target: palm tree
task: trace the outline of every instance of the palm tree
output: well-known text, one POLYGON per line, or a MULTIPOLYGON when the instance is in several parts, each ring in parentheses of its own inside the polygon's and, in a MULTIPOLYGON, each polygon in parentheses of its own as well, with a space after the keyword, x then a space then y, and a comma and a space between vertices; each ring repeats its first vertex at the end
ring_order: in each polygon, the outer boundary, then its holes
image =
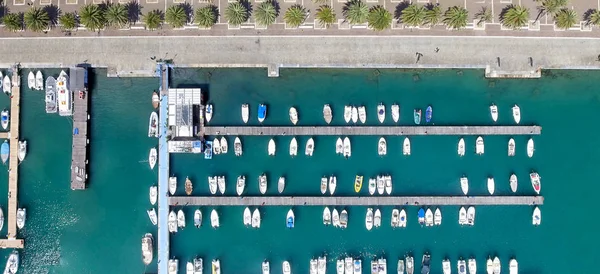
POLYGON ((94 31, 100 30, 100 29, 104 28, 106 21, 104 11, 100 6, 93 4, 87 4, 82 7, 79 13, 80 22, 88 29, 94 31))
POLYGON ((48 28, 50 21, 49 15, 45 10, 38 7, 32 7, 24 14, 24 18, 25 26, 30 30, 36 32, 40 32, 45 30, 48 28))
POLYGON ((379 31, 387 29, 391 27, 393 16, 391 12, 390 12, 381 5, 378 5, 373 7, 369 10, 368 21, 369 26, 373 28, 374 30, 379 31))
POLYGON ((315 16, 317 20, 318 20, 321 27, 327 28, 336 21, 336 15, 334 10, 328 5, 323 5, 318 8, 315 16))
POLYGON ((424 18, 424 23, 431 26, 437 25, 440 22, 442 13, 440 6, 439 7, 439 4, 434 6, 430 6, 426 11, 424 18))
POLYGON ((554 18, 556 26, 562 29, 568 29, 572 27, 576 24, 577 20, 577 14, 574 10, 565 8, 562 9, 556 12, 555 18, 554 18))
POLYGON ((529 19, 529 9, 523 6, 517 5, 518 6, 510 5, 500 14, 500 19, 503 25, 509 28, 515 29, 515 30, 520 28, 526 25, 529 19))
POLYGON ((313 3, 320 4, 324 4, 329 1, 326 0, 312 0, 313 3))
POLYGON ((423 25, 426 15, 427 11, 424 6, 420 5, 413 4, 409 4, 406 8, 402 10, 399 18, 401 22, 405 25, 414 27, 423 25))
POLYGON ((142 20, 145 25, 146 29, 151 30, 155 30, 159 28, 163 22, 163 18, 161 13, 157 10, 153 10, 144 15, 143 16, 142 20))
POLYGON ((297 27, 304 23, 306 19, 307 15, 307 11, 302 5, 296 4, 288 8, 288 9, 284 15, 284 19, 287 25, 291 27, 297 27))
POLYGON ((105 16, 107 25, 119 28, 123 28, 128 22, 128 11, 126 6, 119 3, 115 4, 109 5, 106 11, 105 16))
POLYGON ((536 21, 543 15, 546 14, 551 16, 556 17, 556 13, 564 7, 566 6, 567 2, 567 0, 543 0, 540 2, 540 6, 538 6, 539 13, 538 14, 536 21))
POLYGON ((247 21, 249 17, 249 12, 245 5, 244 5, 240 2, 234 2, 229 4, 225 12, 225 17, 230 25, 237 26, 247 21))
POLYGON ((468 12, 464 7, 455 6, 448 8, 448 9, 444 14, 443 22, 450 28, 455 29, 459 29, 465 27, 467 23, 468 16, 468 12))
POLYGON ((19 31, 23 29, 23 25, 22 14, 11 13, 7 13, 2 19, 5 26, 8 30, 14 32, 19 31))
POLYGON ((59 18, 59 22, 62 27, 64 30, 68 31, 72 30, 76 28, 78 24, 77 21, 75 14, 76 13, 64 13, 66 14, 62 14, 59 18))
POLYGON ((273 2, 269 0, 270 1, 263 2, 259 4, 254 12, 254 16, 256 21, 259 25, 266 26, 268 26, 274 23, 277 16, 278 16, 278 12, 273 2))
POLYGON ((367 22, 369 12, 369 8, 365 3, 360 0, 350 0, 346 5, 343 10, 343 14, 346 20, 351 24, 362 24, 367 22))
POLYGON ((213 5, 208 5, 210 6, 206 6, 199 8, 196 10, 194 22, 198 24, 200 26, 205 28, 209 28, 213 26, 217 21, 218 17, 218 9, 217 7, 213 5))
POLYGON ((188 16, 187 12, 183 6, 184 5, 174 5, 176 6, 171 6, 166 10, 165 15, 165 22, 171 25, 175 28, 180 28, 184 26, 188 21, 188 16))
POLYGON ((599 26, 600 24, 600 10, 594 9, 595 10, 591 10, 587 13, 585 18, 586 24, 595 26, 599 26))
POLYGON ((475 14, 475 18, 477 21, 477 26, 481 26, 483 22, 484 23, 488 23, 492 22, 492 15, 491 10, 484 6, 481 9, 478 13, 475 14))

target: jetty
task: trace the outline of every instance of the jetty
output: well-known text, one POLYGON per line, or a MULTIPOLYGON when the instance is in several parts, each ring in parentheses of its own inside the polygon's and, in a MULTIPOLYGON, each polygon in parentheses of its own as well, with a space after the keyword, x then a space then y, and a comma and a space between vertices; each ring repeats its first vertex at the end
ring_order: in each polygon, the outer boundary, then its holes
POLYGON ((240 126, 231 127, 223 126, 206 126, 202 127, 202 134, 207 135, 233 135, 238 136, 243 135, 258 136, 265 135, 269 136, 282 135, 302 136, 303 135, 328 135, 332 136, 363 135, 392 136, 403 135, 407 136, 414 135, 455 135, 459 136, 476 135, 537 135, 541 134, 541 126, 434 126, 356 126, 351 126, 240 126))
POLYGON ((544 201, 543 196, 346 196, 263 196, 241 197, 234 196, 230 197, 204 196, 173 196, 168 198, 170 206, 278 206, 387 206, 412 206, 435 205, 439 206, 450 205, 457 206, 480 205, 542 205, 544 201))
POLYGON ((87 155, 87 150, 89 142, 88 135, 88 124, 90 117, 88 110, 89 95, 88 90, 88 80, 87 69, 83 67, 75 67, 70 69, 70 87, 73 97, 73 127, 72 136, 73 140, 72 147, 71 174, 71 190, 81 190, 85 189, 88 176, 87 167, 88 162, 87 155))
POLYGON ((24 240, 16 238, 17 234, 17 221, 16 223, 18 204, 18 171, 19 167, 18 152, 19 131, 20 121, 20 83, 19 68, 16 64, 12 69, 11 81, 12 81, 10 109, 10 131, 7 135, 10 147, 9 163, 8 194, 8 209, 6 213, 8 216, 7 239, 0 239, 0 248, 24 248, 24 240))
POLYGON ((157 251, 158 273, 168 273, 168 260, 170 259, 169 240, 168 223, 169 205, 167 200, 169 172, 169 154, 167 140, 168 99, 169 77, 169 67, 163 63, 158 63, 156 69, 156 73, 160 80, 160 96, 159 119, 159 135, 158 158, 158 202, 157 217, 158 221, 157 226, 158 230, 157 241, 157 251))

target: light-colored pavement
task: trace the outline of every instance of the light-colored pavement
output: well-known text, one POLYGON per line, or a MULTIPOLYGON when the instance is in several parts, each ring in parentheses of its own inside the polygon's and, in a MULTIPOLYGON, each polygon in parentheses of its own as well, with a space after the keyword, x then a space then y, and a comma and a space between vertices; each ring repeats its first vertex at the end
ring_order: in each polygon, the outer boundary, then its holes
POLYGON ((538 38, 516 37, 461 37, 457 36, 439 37, 415 36, 291 36, 183 37, 94 37, 32 38, 25 39, 13 38, 0 39, 0 55, 1 65, 6 67, 18 61, 24 67, 45 67, 68 66, 85 62, 97 67, 109 67, 109 75, 120 76, 154 76, 155 62, 151 59, 171 59, 176 67, 262 67, 314 67, 337 68, 347 67, 402 68, 484 68, 489 65, 492 70, 507 71, 534 71, 537 67, 559 69, 600 69, 597 57, 600 53, 600 39, 586 38, 538 38))

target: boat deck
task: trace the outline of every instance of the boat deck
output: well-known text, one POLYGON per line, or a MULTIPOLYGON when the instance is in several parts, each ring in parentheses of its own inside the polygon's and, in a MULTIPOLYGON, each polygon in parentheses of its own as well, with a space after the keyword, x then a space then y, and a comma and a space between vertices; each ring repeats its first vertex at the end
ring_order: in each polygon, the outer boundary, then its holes
POLYGON ((543 196, 359 196, 346 197, 342 196, 257 196, 245 197, 191 196, 173 196, 168 198, 170 206, 203 206, 207 205, 214 206, 339 206, 369 206, 382 205, 411 206, 434 205, 440 206, 447 205, 463 206, 474 205, 542 205, 544 201, 543 196))
POLYGON ((166 193, 168 193, 169 161, 169 156, 167 140, 167 121, 168 117, 167 112, 168 107, 169 67, 165 64, 157 64, 157 70, 161 85, 160 90, 159 125, 158 168, 158 203, 157 216, 158 222, 157 249, 158 273, 168 273, 169 247, 170 238, 168 230, 168 222, 169 206, 166 193))
POLYGON ((247 135, 256 136, 265 135, 269 136, 280 135, 332 135, 336 136, 355 135, 376 135, 380 136, 399 135, 455 135, 459 136, 474 135, 537 135, 541 134, 541 126, 532 126, 244 126, 238 127, 216 126, 205 126, 203 129, 205 135, 247 135))
POLYGON ((88 112, 89 94, 89 90, 85 89, 84 79, 85 68, 80 67, 70 68, 70 77, 72 84, 74 81, 78 84, 76 85, 71 84, 71 92, 73 92, 73 128, 72 135, 73 139, 72 148, 71 175, 71 190, 81 190, 85 189, 87 179, 88 175, 87 168, 88 161, 87 156, 87 147, 89 143, 88 134, 88 124, 90 117, 88 112), (85 94, 82 100, 79 97, 79 89, 84 89, 85 94))

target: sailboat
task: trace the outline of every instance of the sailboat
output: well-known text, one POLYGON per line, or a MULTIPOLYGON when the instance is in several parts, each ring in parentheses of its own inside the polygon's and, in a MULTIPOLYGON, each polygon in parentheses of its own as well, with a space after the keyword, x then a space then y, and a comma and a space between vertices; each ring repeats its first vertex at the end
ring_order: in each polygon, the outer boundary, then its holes
POLYGON ((428 106, 426 110, 426 121, 427 123, 431 122, 432 116, 432 107, 430 106, 428 106))
POLYGON ((217 183, 218 189, 221 194, 224 194, 225 192, 226 185, 225 176, 218 176, 217 179, 217 183))
POLYGON ((425 224, 425 210, 422 208, 420 208, 417 215, 418 215, 418 222, 421 226, 425 224))
POLYGON ((370 231, 372 229, 373 225, 373 209, 368 207, 365 220, 366 229, 370 231))
POLYGON ((458 221, 459 225, 463 225, 467 224, 467 212, 465 208, 466 207, 461 207, 459 211, 459 219, 458 221))
POLYGON ((157 197, 158 193, 157 194, 158 189, 157 186, 151 186, 149 189, 149 199, 151 203, 151 205, 155 205, 157 201, 157 197))
POLYGON ((197 257, 193 259, 194 270, 194 274, 202 274, 203 272, 203 259, 201 258, 197 257))
POLYGON ((532 138, 530 138, 527 143, 527 154, 530 159, 533 156, 534 152, 534 142, 532 138))
POLYGON ((519 124, 521 119, 520 107, 519 106, 515 104, 512 109, 513 115, 514 120, 516 124, 519 124))
POLYGON ((516 259, 512 258, 509 262, 509 274, 518 274, 518 263, 516 259))
POLYGON ((294 136, 290 142, 289 152, 290 156, 297 156, 298 146, 297 141, 295 137, 294 136))
POLYGON ((513 138, 510 138, 508 144, 508 156, 512 157, 513 156, 515 155, 515 142, 513 138))
POLYGON ((514 173, 512 174, 511 175, 509 180, 510 182, 510 187, 512 192, 515 193, 517 190, 518 184, 517 177, 514 173))
POLYGON ((476 274, 477 268, 476 259, 472 257, 468 260, 468 270, 470 274, 476 274))
POLYGON ((385 194, 384 193, 385 189, 385 185, 384 178, 382 175, 378 175, 377 178, 377 191, 379 195, 385 194))
POLYGON ((210 193, 214 195, 216 193, 218 189, 217 182, 217 176, 208 176, 208 180, 209 188, 210 193))
POLYGON ((285 183, 286 185, 285 180, 286 182, 285 177, 281 176, 280 178, 279 176, 278 185, 278 192, 281 193, 283 192, 285 188, 285 183))
POLYGON ((441 225, 442 219, 441 211, 440 208, 436 208, 435 212, 434 213, 434 225, 439 225, 437 226, 441 225))
POLYGON ((148 161, 151 169, 153 169, 155 167, 157 160, 157 152, 156 148, 151 148, 149 154, 149 156, 148 161))
POLYGON ((221 153, 221 148, 220 139, 217 137, 215 137, 213 141, 213 152, 216 156, 217 155, 221 153))
POLYGON ((251 226, 252 222, 252 214, 249 208, 247 206, 244 210, 243 215, 243 222, 244 226, 251 226))
POLYGON ((193 190, 193 186, 191 180, 187 177, 186 176, 185 187, 185 191, 187 195, 191 195, 193 190))
POLYGON ((148 216, 150 220, 153 225, 157 225, 157 216, 156 211, 153 207, 152 209, 148 210, 147 211, 148 216))
POLYGON ((466 176, 462 176, 460 179, 460 181, 461 189, 464 195, 467 195, 468 193, 469 188, 468 179, 466 176))
POLYGON ((537 205, 534 209, 532 216, 532 224, 537 226, 541 224, 541 211, 537 205))
MULTIPOLYGON (((375 193, 377 186, 377 179, 375 178, 369 178, 368 187, 368 191, 370 195, 373 195, 375 193)), ((379 175, 378 178, 380 177, 379 175)))
POLYGON ((433 213, 429 207, 426 211, 425 216, 425 225, 428 226, 433 226, 434 221, 433 218, 433 213))
POLYGON ((177 216, 175 212, 171 210, 168 216, 168 230, 170 233, 174 233, 178 231, 177 220, 177 216))
POLYGON ((158 94, 155 90, 152 94, 151 100, 153 108, 157 109, 159 107, 160 101, 158 94))
POLYGON ((292 209, 290 209, 287 214, 286 219, 286 227, 289 228, 294 228, 295 218, 294 214, 292 209))
POLYGON ((328 185, 328 180, 326 176, 324 176, 321 178, 320 189, 321 193, 324 194, 326 193, 328 185))
POLYGON ((291 107, 289 110, 289 116, 290 120, 294 126, 295 125, 296 125, 298 121, 298 113, 296 108, 295 107, 291 107))
POLYGON ((493 267, 494 269, 493 260, 490 258, 488 258, 486 262, 486 272, 489 274, 495 274, 493 267))
POLYGON ((241 112, 242 120, 245 124, 248 122, 249 118, 249 105, 247 104, 242 104, 241 108, 241 112))
POLYGON ((344 119, 346 123, 349 123, 351 119, 352 113, 352 107, 348 105, 347 104, 344 108, 344 119))
POLYGON ((158 114, 155 112, 151 112, 149 119, 148 137, 158 137, 158 114))
POLYGON ((375 212, 373 222, 374 227, 376 227, 376 228, 381 226, 381 211, 378 209, 376 209, 375 212))
POLYGON ((475 207, 471 206, 469 206, 469 208, 467 210, 466 224, 469 225, 473 226, 474 225, 475 215, 475 207))
POLYGON ((386 175, 384 176, 385 186, 385 192, 389 195, 391 194, 392 190, 392 177, 390 175, 386 175))
POLYGON ((27 141, 25 140, 18 142, 18 157, 19 161, 23 161, 26 155, 27 151, 27 141))
POLYGON ((177 213, 177 226, 181 228, 185 228, 186 225, 185 220, 185 215, 183 211, 183 210, 179 209, 177 213))
POLYGON ((465 143, 463 138, 460 138, 458 143, 458 147, 457 152, 459 156, 464 156, 465 154, 465 143))
POLYGON ((358 109, 358 113, 360 122, 364 124, 366 121, 366 110, 365 106, 359 106, 358 109))
POLYGON ((252 217, 252 221, 251 226, 254 228, 260 228, 261 220, 260 212, 259 211, 257 207, 253 212, 252 217))
POLYGON ((268 155, 270 156, 274 156, 276 151, 276 145, 274 141, 274 139, 270 139, 269 143, 268 144, 268 155))
POLYGON ((336 154, 342 154, 344 150, 344 147, 342 139, 339 136, 336 141, 336 154))
POLYGON ((323 108, 323 116, 326 123, 329 124, 331 123, 333 117, 332 114, 332 110, 329 104, 325 104, 323 108))
POLYGON ((6 109, 0 113, 1 121, 1 125, 4 130, 6 130, 8 128, 10 116, 9 113, 10 112, 6 109))
POLYGON ((359 116, 357 107, 353 106, 352 107, 352 121, 353 123, 357 123, 358 122, 358 118, 359 116))
POLYGON ((331 224, 331 212, 329 208, 327 207, 325 207, 323 213, 323 223, 324 225, 328 225, 331 224))
POLYGON ((234 152, 235 156, 241 156, 243 153, 242 145, 241 141, 239 137, 236 137, 234 141, 234 152))
POLYGON ((200 209, 196 209, 194 213, 194 225, 196 228, 200 228, 202 224, 202 213, 200 209))
POLYGON ((332 212, 332 223, 334 227, 339 227, 340 225, 340 218, 338 210, 335 207, 332 212))
POLYGON ((383 156, 387 154, 387 145, 386 141, 384 137, 380 137, 380 138, 378 142, 378 152, 379 156, 383 156))
POLYGON ((44 89, 44 81, 42 72, 38 70, 36 73, 35 82, 35 89, 40 91, 44 89))
POLYGON ((206 121, 208 124, 211 120, 212 119, 214 110, 213 111, 213 106, 212 104, 208 104, 206 105, 205 114, 206 121))
POLYGON ((141 245, 142 255, 142 260, 144 264, 144 265, 148 265, 152 262, 153 258, 153 239, 152 234, 148 233, 146 233, 142 239, 141 245))
POLYGON ((391 107, 392 118, 395 123, 397 123, 399 121, 400 115, 400 108, 398 104, 393 104, 391 107))
POLYGON ((450 260, 446 258, 442 262, 442 266, 443 274, 451 274, 451 265, 450 260))
POLYGON ((345 137, 343 141, 343 156, 347 158, 351 156, 351 146, 350 139, 347 137, 345 137))
POLYGON ((245 187, 245 176, 238 176, 236 184, 236 191, 239 197, 240 196, 243 194, 245 187))
POLYGON ((530 172, 530 177, 531 183, 536 194, 539 194, 541 190, 541 178, 538 173, 534 172, 532 172, 531 174, 530 172))
POLYGON ((17 226, 19 229, 23 229, 24 226, 26 221, 26 209, 24 208, 20 208, 17 210, 16 223, 17 221, 17 226))
POLYGON ((336 188, 337 184, 337 180, 336 176, 330 176, 329 179, 329 191, 331 195, 334 195, 336 188))
POLYGON ((399 227, 406 227, 407 223, 407 219, 406 212, 403 208, 400 212, 399 219, 399 227))
POLYGON ((363 176, 357 175, 356 176, 354 185, 354 189, 356 193, 359 193, 362 187, 363 180, 363 176))
POLYGON ((480 135, 476 140, 476 154, 480 155, 484 154, 484 142, 482 137, 480 135))
POLYGON ((385 105, 382 103, 380 103, 377 107, 377 116, 380 123, 383 123, 385 119, 385 105))
POLYGON ((392 210, 391 223, 391 227, 394 228, 399 226, 399 210, 395 208, 392 210))
POLYGON ((414 122, 417 126, 418 125, 421 123, 421 109, 415 109, 413 114, 414 118, 414 122))
POLYGON ((265 174, 263 172, 263 174, 259 176, 259 190, 261 194, 265 194, 267 189, 267 178, 265 174))
POLYGON ((306 144, 305 149, 305 155, 310 157, 311 156, 313 155, 314 149, 314 141, 312 137, 310 138, 309 138, 306 144))
POLYGON ((405 155, 407 156, 411 154, 411 148, 410 141, 408 137, 405 137, 403 144, 403 155, 405 155))
POLYGON ((346 210, 344 209, 340 212, 339 219, 339 227, 343 229, 347 227, 348 221, 348 214, 346 210))
POLYGON ((489 195, 493 195, 495 190, 495 183, 493 177, 488 177, 487 182, 487 186, 488 192, 491 194, 489 195))
POLYGON ((216 210, 214 208, 211 212, 211 226, 214 228, 218 228, 220 226, 219 217, 219 216, 216 210))
POLYGON ((220 142, 221 148, 221 152, 222 154, 226 154, 228 151, 228 143, 225 137, 223 136, 222 135, 220 142))
POLYGON ((265 120, 267 113, 267 106, 264 104, 259 104, 258 111, 258 119, 259 123, 261 123, 265 120))
POLYGON ((4 141, 0 147, 0 157, 4 165, 8 160, 10 152, 10 148, 7 140, 4 140, 4 141))
POLYGON ((10 94, 11 92, 11 80, 7 74, 4 78, 2 82, 3 86, 3 92, 7 94, 10 94))
POLYGON ((498 109, 496 105, 494 104, 493 103, 490 107, 490 111, 491 115, 493 121, 496 122, 498 118, 498 109))

